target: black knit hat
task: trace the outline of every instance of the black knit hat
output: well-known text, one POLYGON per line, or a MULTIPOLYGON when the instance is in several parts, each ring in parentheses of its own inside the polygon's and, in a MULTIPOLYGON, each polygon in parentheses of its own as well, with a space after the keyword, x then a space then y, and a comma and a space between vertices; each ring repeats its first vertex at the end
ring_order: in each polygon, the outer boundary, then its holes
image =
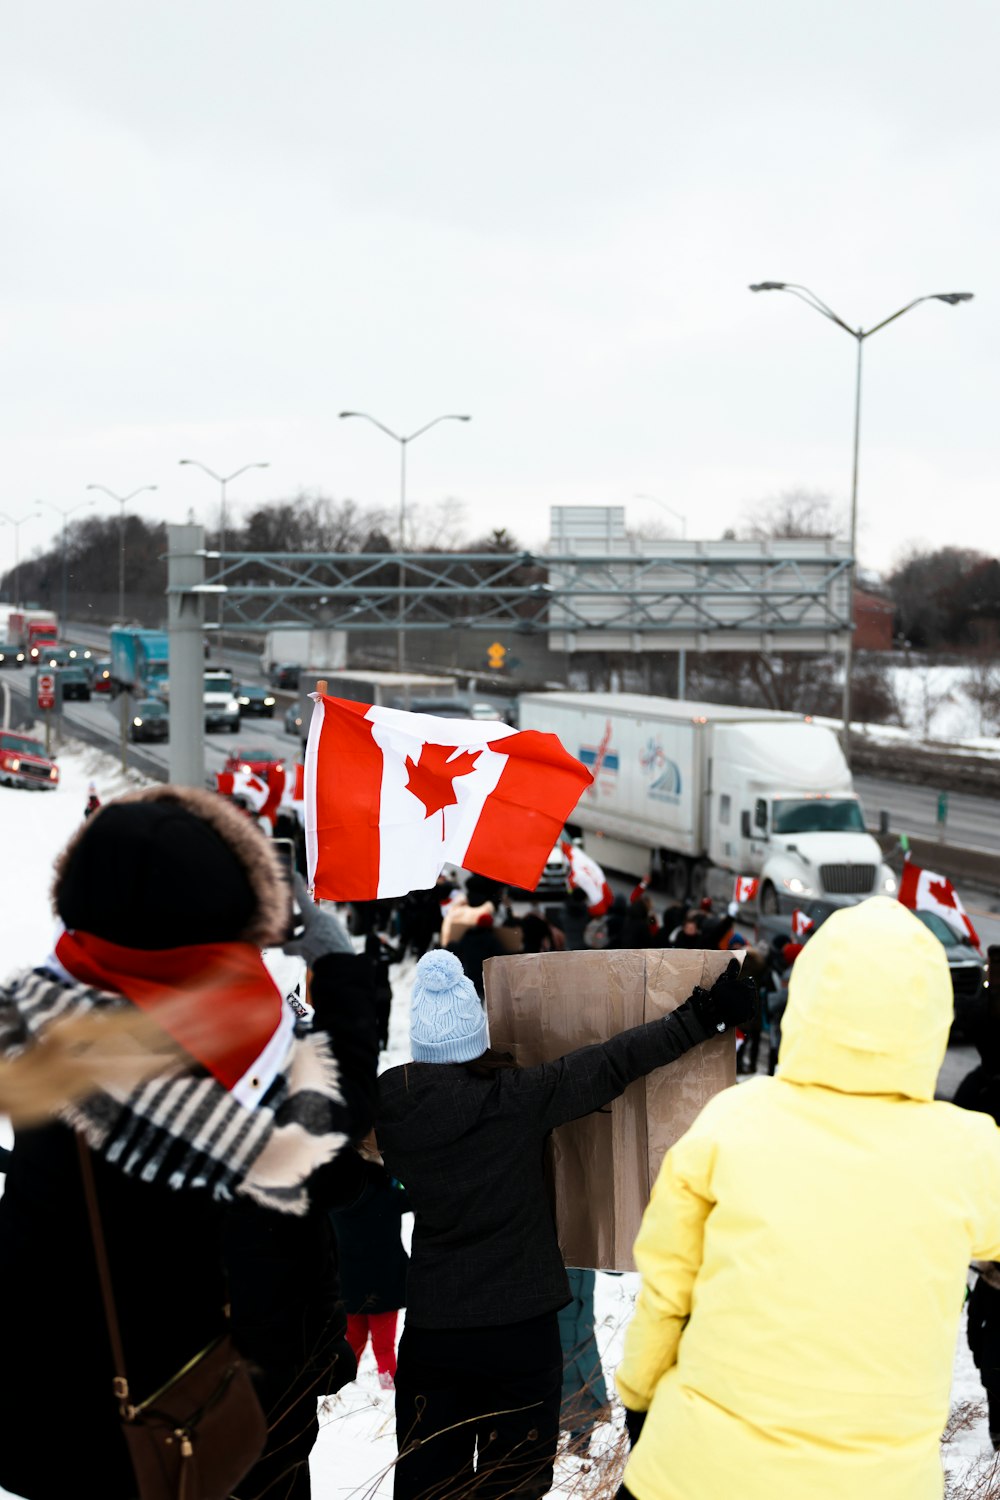
POLYGON ((151 950, 233 940, 278 941, 287 921, 288 897, 268 841, 243 814, 212 794, 162 786, 105 804, 80 830, 57 862, 53 898, 56 911, 68 929, 79 929, 123 946, 151 950))

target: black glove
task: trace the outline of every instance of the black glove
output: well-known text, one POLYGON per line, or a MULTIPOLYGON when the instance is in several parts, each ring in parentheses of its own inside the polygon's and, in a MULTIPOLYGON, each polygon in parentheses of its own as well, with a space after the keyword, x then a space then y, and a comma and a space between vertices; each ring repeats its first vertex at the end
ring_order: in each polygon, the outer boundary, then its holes
POLYGON ((758 1014, 759 999, 755 981, 749 977, 741 977, 739 961, 733 958, 724 974, 718 977, 709 992, 697 987, 690 998, 700 1023, 709 1031, 722 1031, 737 1026, 744 1026, 753 1022, 758 1014))
POLYGON ((343 924, 334 913, 322 910, 311 898, 304 881, 297 873, 294 880, 295 902, 298 912, 295 930, 291 938, 282 945, 282 951, 289 955, 303 958, 310 969, 324 955, 334 952, 354 954, 354 946, 343 924))
POLYGON ((647 1415, 645 1411, 635 1411, 625 1407, 625 1423, 629 1439, 630 1448, 634 1449, 639 1439, 647 1415))

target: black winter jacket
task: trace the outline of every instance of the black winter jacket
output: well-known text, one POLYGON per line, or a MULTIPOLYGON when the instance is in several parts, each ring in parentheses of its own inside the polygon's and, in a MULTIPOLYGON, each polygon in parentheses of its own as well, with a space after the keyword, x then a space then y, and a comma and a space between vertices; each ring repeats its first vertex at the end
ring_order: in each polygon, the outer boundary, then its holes
POLYGON ((570 1297, 544 1180, 545 1137, 557 1126, 597 1110, 618 1097, 631 1082, 672 1061, 708 1037, 689 1002, 669 1016, 537 1067, 504 1069, 484 1080, 460 1064, 412 1063, 386 1071, 379 1079, 378 1141, 388 1169, 406 1185, 415 1218, 407 1296, 409 1326, 427 1328, 462 1328, 513 1323, 559 1309, 570 1297))
MULTIPOLYGON (((312 1364, 318 1342, 332 1332, 327 1316, 337 1297, 335 1262, 322 1252, 330 1243, 326 1216, 337 1175, 332 1164, 315 1174, 323 1215, 281 1215, 245 1203, 229 1209, 199 1190, 176 1191, 127 1176, 94 1153, 93 1165, 131 1387, 141 1398, 156 1389, 222 1330, 233 1280, 233 1336, 261 1365, 262 1404, 268 1405, 268 1385, 312 1364)), ((7 1289, 0 1368, 0 1486, 33 1500, 64 1500, 88 1487, 103 1500, 131 1500, 136 1491, 112 1391, 112 1365, 73 1131, 61 1123, 17 1133, 0 1208, 0 1282, 7 1289)), ((364 1135, 372 1121, 377 1053, 370 992, 361 959, 337 953, 318 961, 312 977, 318 1024, 330 1033, 341 1072, 341 1088, 357 1136, 364 1135)))
POLYGON ((372 1315, 405 1307, 408 1259, 401 1240, 401 1215, 410 1212, 409 1200, 402 1186, 377 1165, 365 1163, 366 1174, 363 1189, 353 1202, 334 1207, 330 1215, 335 1233, 340 1267, 341 1294, 347 1314, 372 1315))

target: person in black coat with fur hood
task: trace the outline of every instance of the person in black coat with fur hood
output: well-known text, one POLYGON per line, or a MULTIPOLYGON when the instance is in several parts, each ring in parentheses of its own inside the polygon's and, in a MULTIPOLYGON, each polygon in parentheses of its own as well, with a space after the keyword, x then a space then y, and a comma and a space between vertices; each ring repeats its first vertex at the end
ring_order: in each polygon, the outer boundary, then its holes
POLYGON ((230 1303, 234 1341, 258 1366, 258 1393, 266 1414, 293 1415, 292 1427, 274 1426, 260 1465, 240 1484, 240 1497, 308 1496, 308 1452, 315 1434, 316 1397, 355 1372, 336 1309, 335 1266, 320 1237, 348 1142, 364 1135, 372 1118, 377 1053, 371 998, 346 934, 302 893, 301 929, 284 946, 311 965, 316 1025, 304 1034, 261 962, 261 948, 287 938, 291 897, 269 843, 247 819, 214 794, 167 786, 130 794, 106 804, 80 828, 57 863, 52 903, 63 927, 50 957, 0 990, 0 1056, 33 1046, 54 1019, 140 1007, 173 1036, 188 1063, 129 1091, 112 1086, 64 1112, 60 1121, 17 1133, 0 1208, 0 1278, 8 1289, 0 1377, 0 1486, 29 1500, 65 1500, 83 1487, 107 1500, 133 1500, 137 1493, 112 1388, 113 1365, 81 1180, 78 1135, 89 1147, 133 1402, 153 1393, 226 1328, 230 1303))
POLYGON ((455 955, 441 950, 419 960, 412 990, 410 1039, 414 1061, 380 1076, 377 1138, 388 1171, 405 1184, 415 1217, 407 1292, 407 1321, 398 1351, 394 1500, 473 1495, 479 1500, 536 1500, 550 1489, 559 1428, 563 1363, 557 1313, 571 1299, 545 1182, 543 1147, 553 1128, 608 1105, 633 1081, 672 1061, 722 1028, 743 1022, 755 1010, 755 989, 731 974, 718 979, 711 992, 697 991, 672 1014, 540 1066, 519 1068, 511 1056, 491 1051, 485 1010, 455 955))

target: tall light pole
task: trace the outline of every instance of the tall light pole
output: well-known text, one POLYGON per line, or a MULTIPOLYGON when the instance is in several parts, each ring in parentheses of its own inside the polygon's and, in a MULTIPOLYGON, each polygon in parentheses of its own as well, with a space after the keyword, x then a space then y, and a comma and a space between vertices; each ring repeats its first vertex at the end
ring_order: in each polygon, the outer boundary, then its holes
POLYGON ((67 518, 78 509, 93 505, 95 501, 89 500, 81 501, 70 507, 62 507, 48 501, 38 500, 36 504, 45 506, 57 512, 62 516, 61 548, 62 557, 61 608, 61 629, 65 630, 68 611, 67 599, 68 595, 67 566, 67 518))
POLYGON ((850 518, 850 558, 848 578, 848 629, 844 668, 843 713, 843 738, 845 754, 850 761, 850 748, 854 622, 853 618, 857 541, 857 514, 861 397, 862 353, 865 340, 922 303, 935 300, 954 306, 974 299, 972 292, 954 292, 924 295, 913 300, 894 313, 869 328, 852 328, 813 292, 802 285, 773 281, 765 281, 748 287, 752 292, 783 291, 797 297, 856 340, 857 349, 850 518))
MULTIPOLYGON (((407 449, 409 444, 440 423, 447 421, 469 422, 472 416, 466 414, 442 414, 411 433, 405 435, 397 433, 379 420, 365 412, 353 411, 343 411, 338 414, 340 419, 360 418, 372 424, 398 444, 400 452, 399 546, 401 557, 405 549, 406 483, 406 469, 407 449)), ((400 560, 400 591, 398 604, 397 659, 398 670, 403 672, 406 660, 404 618, 405 564, 400 560)))
POLYGON ((123 497, 106 486, 100 484, 88 484, 85 488, 89 491, 101 491, 120 505, 118 620, 121 625, 125 623, 124 599, 125 595, 125 506, 142 493, 157 491, 157 485, 143 485, 123 497))
MULTIPOLYGON (((184 459, 179 461, 180 466, 193 466, 199 468, 220 485, 220 553, 224 553, 226 544, 226 519, 227 487, 230 482, 251 469, 265 469, 269 467, 269 462, 249 463, 226 475, 220 475, 199 460, 184 459)), ((221 666, 223 658, 223 630, 224 592, 218 594, 218 659, 221 666)))
POLYGON ((20 606, 19 571, 19 534, 21 525, 33 518, 37 518, 38 511, 27 513, 19 518, 14 518, 4 513, 0 513, 0 522, 13 525, 15 533, 14 602, 15 607, 20 606))
POLYGON ((681 530, 681 538, 686 540, 686 528, 687 522, 685 516, 667 503, 655 496, 645 493, 635 493, 633 498, 652 502, 671 514, 680 524, 681 530))

